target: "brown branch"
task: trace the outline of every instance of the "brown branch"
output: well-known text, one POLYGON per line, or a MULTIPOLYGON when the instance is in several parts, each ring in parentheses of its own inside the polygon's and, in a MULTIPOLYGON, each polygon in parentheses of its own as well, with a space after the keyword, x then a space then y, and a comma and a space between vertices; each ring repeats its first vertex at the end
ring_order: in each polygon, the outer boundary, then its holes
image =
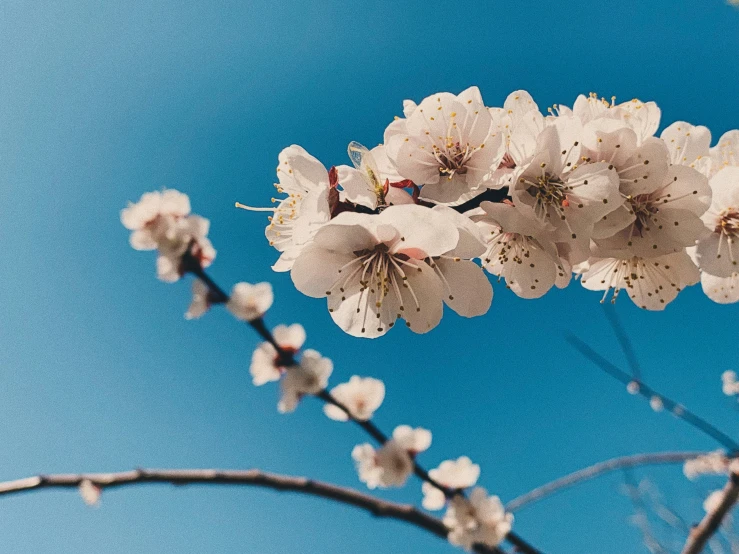
POLYGON ((681 463, 707 453, 703 452, 660 452, 656 453, 645 453, 615 458, 597 463, 550 482, 512 500, 505 507, 506 511, 514 511, 532 503, 547 497, 563 489, 585 481, 590 480, 615 470, 640 466, 651 465, 681 463))
MULTIPOLYGON (((245 470, 191 469, 139 469, 130 471, 107 473, 41 475, 0 483, 0 496, 53 488, 77 488, 87 480, 101 489, 115 488, 132 485, 162 483, 181 486, 193 484, 224 485, 248 485, 280 491, 288 491, 325 498, 362 509, 377 517, 393 519, 409 523, 446 540, 449 531, 441 520, 410 505, 391 502, 345 487, 306 478, 269 473, 254 469, 245 470)), ((500 549, 478 545, 474 551, 481 554, 504 554, 500 549)))
POLYGON ((706 544, 717 531, 723 520, 736 503, 739 498, 739 475, 732 473, 723 489, 723 496, 721 501, 715 510, 708 512, 701 522, 697 526, 693 528, 683 549, 681 554, 698 554, 703 551, 706 544))

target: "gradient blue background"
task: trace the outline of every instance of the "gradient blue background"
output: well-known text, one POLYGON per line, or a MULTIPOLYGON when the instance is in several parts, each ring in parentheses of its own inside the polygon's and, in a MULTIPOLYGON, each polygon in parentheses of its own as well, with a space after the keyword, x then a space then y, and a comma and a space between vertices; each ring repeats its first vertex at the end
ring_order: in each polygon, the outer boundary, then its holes
MULTIPOLYGON (((479 85, 488 105, 500 105, 511 90, 527 88, 543 108, 554 103, 571 104, 579 92, 657 101, 663 110, 663 126, 678 118, 710 126, 715 136, 739 125, 739 12, 719 0, 567 1, 266 2, 3 2, 0 6, 0 394, 0 479, 13 479, 40 472, 111 471, 143 466, 253 468, 304 475, 360 487, 350 459, 350 448, 366 439, 352 426, 329 422, 311 398, 291 417, 276 413, 276 387, 253 388, 247 369, 256 338, 219 308, 196 323, 183 320, 190 284, 163 285, 154 278, 154 255, 130 250, 118 211, 145 191, 171 186, 190 194, 195 211, 212 219, 211 235, 219 253, 211 274, 226 287, 239 280, 271 280, 277 293, 269 322, 303 322, 312 346, 335 360, 334 384, 356 373, 384 378, 389 393, 376 421, 387 430, 400 423, 428 426, 434 433, 434 445, 420 460, 428 466, 466 453, 483 467, 481 483, 506 500, 578 467, 612 456, 663 449, 714 449, 716 445, 669 415, 655 413, 577 355, 562 339, 568 328, 625 366, 594 293, 575 286, 526 302, 497 285, 493 307, 485 317, 467 321, 448 311, 439 327, 423 337, 398 328, 381 340, 367 341, 346 337, 332 323, 323 302, 299 295, 285 274, 273 274, 269 267, 276 256, 263 239, 264 216, 233 209, 234 200, 263 206, 271 195, 278 152, 296 142, 328 164, 346 163, 345 148, 350 139, 376 145, 404 99, 479 85)), ((17 553, 444 553, 456 550, 424 532, 318 499, 243 488, 149 486, 106 492, 101 509, 88 509, 74 492, 43 492, 0 500, 0 550, 17 553)), ((738 306, 715 306, 694 286, 662 313, 644 313, 622 297, 617 308, 635 344, 649 381, 738 437, 736 403, 720 394, 720 372, 736 366, 738 306)), ((572 490, 517 513, 515 529, 547 552, 615 554, 644 551, 638 531, 626 524, 632 505, 620 492, 620 474, 572 490)), ((655 479, 670 505, 695 522, 705 493, 721 484, 718 478, 690 484, 677 467, 637 473, 655 479)), ((421 485, 413 480, 405 490, 382 493, 385 498, 418 502, 421 485)))

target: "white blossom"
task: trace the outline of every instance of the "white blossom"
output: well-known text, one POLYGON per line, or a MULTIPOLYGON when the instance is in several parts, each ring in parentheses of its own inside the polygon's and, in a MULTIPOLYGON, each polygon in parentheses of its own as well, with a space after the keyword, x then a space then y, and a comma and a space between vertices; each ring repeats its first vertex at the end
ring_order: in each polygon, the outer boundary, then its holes
POLYGON ((739 383, 736 372, 728 370, 722 373, 722 390, 725 395, 729 396, 733 396, 739 394, 739 383))
POLYGON ((254 208, 237 202, 237 207, 252 211, 265 211, 272 212, 265 233, 270 245, 277 249, 281 254, 277 262, 272 266, 273 270, 281 272, 289 271, 295 258, 310 241, 321 225, 330 219, 329 195, 330 191, 329 173, 319 161, 298 145, 292 145, 282 150, 278 157, 277 177, 279 182, 274 185, 280 194, 287 194, 286 198, 272 200, 278 204, 272 208, 254 208))
POLYGON ((453 544, 470 551, 475 544, 482 544, 492 547, 497 546, 511 530, 514 515, 506 512, 498 496, 489 496, 485 489, 478 487, 471 492, 469 499, 458 494, 450 500, 449 506, 443 520, 449 531, 448 539, 453 544))
POLYGON ((99 506, 102 492, 101 487, 95 484, 89 479, 83 479, 80 483, 78 489, 80 495, 84 502, 88 506, 95 507, 99 506))
POLYGON ((384 141, 389 159, 402 177, 422 186, 420 198, 440 204, 458 205, 484 192, 489 184, 493 184, 492 174, 498 167, 504 155, 503 135, 493 124, 493 120, 488 110, 484 105, 478 87, 471 87, 458 95, 440 93, 427 97, 416 107, 408 110, 407 119, 397 119, 386 129, 384 141))
POLYGON ((705 500, 703 504, 703 508, 705 512, 709 514, 715 512, 720 506, 724 499, 724 491, 719 489, 712 492, 709 495, 705 500))
MULTIPOLYGON (((441 463, 438 468, 433 469, 429 471, 429 475, 434 481, 451 490, 462 489, 473 486, 476 484, 480 474, 480 466, 474 463, 466 456, 462 456, 455 460, 447 460, 441 463)), ((428 482, 424 482, 422 486, 422 491, 424 496, 422 504, 425 509, 430 510, 438 510, 444 507, 446 500, 444 492, 428 482)))
POLYGON ((632 256, 621 258, 592 258, 589 262, 589 267, 582 274, 581 284, 588 290, 605 291, 601 301, 604 302, 609 292, 613 291, 612 303, 617 298, 621 290, 625 291, 635 304, 641 308, 649 310, 663 310, 668 303, 672 301, 685 286, 697 283, 700 278, 698 270, 688 255, 684 251, 653 258, 643 258, 632 256))
POLYGON ((695 126, 686 122, 678 121, 665 128, 659 137, 665 142, 669 151, 672 164, 701 168, 710 155, 711 132, 705 126, 695 126))
POLYGON ((356 446, 351 453, 356 465, 360 480, 366 484, 369 489, 379 488, 400 487, 404 485, 409 477, 413 472, 414 464, 413 459, 416 454, 426 450, 431 445, 431 434, 428 430, 421 428, 412 428, 406 425, 401 425, 394 430, 392 438, 378 449, 367 443, 356 446))
POLYGON ((653 136, 658 129, 661 116, 661 111, 655 102, 643 102, 639 99, 635 99, 615 105, 615 97, 610 100, 600 97, 595 93, 591 93, 587 96, 581 95, 576 99, 571 112, 580 119, 585 126, 592 123, 611 125, 617 128, 625 125, 633 131, 639 144, 653 136))
POLYGON ((727 166, 712 177, 710 184, 713 194, 710 206, 701 218, 711 233, 697 242, 695 250, 695 258, 702 271, 718 277, 731 277, 733 273, 739 271, 739 167, 727 166))
POLYGON ((281 396, 278 406, 279 413, 289 413, 295 410, 301 398, 306 395, 316 394, 327 386, 329 377, 333 370, 333 364, 331 360, 322 356, 315 350, 308 349, 304 351, 299 364, 288 368, 281 381, 281 396))
POLYGON ((129 203, 129 206, 121 211, 121 221, 126 228, 132 231, 130 238, 131 246, 138 250, 152 250, 157 249, 164 235, 170 230, 170 226, 173 221, 187 216, 191 210, 190 202, 188 196, 174 189, 170 189, 160 192, 156 191, 143 194, 137 203, 129 203))
POLYGON ((711 164, 709 177, 713 175, 725 167, 730 166, 739 166, 739 130, 732 130, 727 132, 721 137, 716 145, 710 149, 711 164))
MULTIPOLYGON (((368 421, 383 402, 385 394, 385 387, 383 382, 377 379, 369 377, 365 378, 355 375, 350 378, 349 382, 340 384, 331 390, 332 397, 348 409, 353 419, 361 421, 368 421)), ((332 404, 325 404, 324 411, 329 418, 339 421, 347 421, 348 417, 342 409, 332 404)))
POLYGON ((489 108, 494 125, 504 137, 505 154, 498 167, 492 174, 489 188, 499 188, 510 185, 515 173, 515 169, 529 162, 535 153, 537 138, 546 125, 545 119, 530 94, 523 90, 512 92, 506 99, 503 108, 489 108))
POLYGON ((216 252, 207 236, 210 224, 208 220, 199 216, 190 214, 190 204, 188 196, 172 189, 159 192, 145 193, 137 203, 130 203, 128 207, 121 211, 121 220, 124 226, 131 231, 130 243, 137 250, 158 250, 157 267, 157 275, 160 280, 167 282, 176 282, 183 274, 182 257, 189 249, 192 256, 200 263, 201 267, 208 267, 215 257, 216 252))
MULTIPOLYGON (((477 294, 486 301, 493 296, 488 283, 472 280, 462 265, 459 272, 442 270, 444 281, 431 264, 438 265, 438 259, 461 247, 459 231, 454 220, 439 211, 416 205, 389 206, 378 215, 342 213, 321 228, 310 245, 304 249, 295 261, 291 274, 295 286, 306 295, 317 298, 326 297, 333 320, 350 335, 371 338, 385 334, 399 318, 405 319, 407 326, 416 333, 424 333, 435 327, 442 317, 443 301, 457 291, 466 297, 477 294)), ((460 263, 453 257, 452 263, 460 263)))
POLYGON ((272 287, 270 283, 265 282, 254 285, 245 282, 241 282, 234 285, 229 299, 226 305, 227 309, 238 319, 244 321, 251 321, 261 318, 271 306, 274 299, 272 287))
POLYGON ((683 472, 688 479, 693 480, 700 475, 715 474, 726 474, 728 469, 729 460, 723 450, 717 450, 704 455, 700 455, 695 458, 685 461, 683 468, 683 472))
POLYGON ((569 244, 569 263, 573 265, 586 260, 595 223, 623 203, 619 190, 619 177, 613 166, 606 162, 583 163, 581 157, 583 130, 578 118, 570 116, 560 116, 538 135, 535 154, 530 162, 517 170, 510 191, 514 204, 520 209, 528 208, 536 219, 550 232, 552 242, 569 244))
POLYGON ((192 301, 185 315, 186 320, 190 320, 199 318, 209 310, 212 302, 210 290, 200 279, 194 279, 192 286, 192 301))
POLYGON ((360 144, 353 142, 349 144, 349 155, 355 167, 351 167, 344 165, 337 166, 338 180, 341 186, 340 199, 374 210, 380 206, 414 203, 412 196, 396 185, 403 185, 404 179, 397 173, 387 157, 385 146, 381 145, 369 150, 360 144))
POLYGON ((518 209, 511 204, 482 202, 479 208, 471 218, 481 230, 487 248, 481 258, 483 267, 492 274, 505 279, 507 287, 517 295, 524 298, 537 298, 542 296, 556 284, 566 284, 569 280, 569 271, 565 270, 556 246, 543 223, 526 212, 518 209))
MULTIPOLYGON (((254 385, 260 386, 273 381, 278 381, 286 369, 274 346, 268 342, 263 342, 253 351, 250 367, 250 372, 254 385)), ((279 347, 287 353, 294 354, 299 351, 306 339, 305 329, 299 324, 294 324, 289 326, 279 325, 274 328, 272 334, 279 347)))
POLYGON ((700 218, 711 203, 711 189, 705 176, 695 169, 677 164, 668 167, 668 153, 664 143, 658 139, 650 138, 639 147, 635 147, 635 138, 629 129, 622 129, 616 132, 598 135, 600 151, 592 151, 599 157, 605 155, 612 159, 611 164, 619 173, 620 185, 619 189, 624 201, 619 209, 606 215, 596 226, 594 237, 598 246, 595 254, 602 257, 627 253, 644 257, 653 257, 681 250, 692 245, 706 233, 700 218))
POLYGON ((664 403, 662 399, 658 396, 657 397, 656 395, 651 397, 649 402, 651 407, 653 411, 657 412, 661 412, 664 408, 664 403))

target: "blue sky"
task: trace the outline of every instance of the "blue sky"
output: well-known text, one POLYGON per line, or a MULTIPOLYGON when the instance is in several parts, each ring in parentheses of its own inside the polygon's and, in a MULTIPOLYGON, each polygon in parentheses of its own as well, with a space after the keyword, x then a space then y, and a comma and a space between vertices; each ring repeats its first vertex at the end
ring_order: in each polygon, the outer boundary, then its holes
MULTIPOLYGON (((219 252, 211 274, 226 287, 239 280, 273 282, 277 296, 269 322, 304 323, 310 345, 335 360, 334 383, 359 373, 384 379, 389 393, 376 419, 385 430, 403 422, 432 429, 434 446, 420 458, 427 467, 466 453, 483 467, 481 483, 506 500, 579 467, 613 456, 664 449, 713 449, 717 446, 667 414, 656 414, 578 356, 563 340, 571 330, 619 364, 625 364, 594 294, 575 286, 534 301, 519 300, 499 285, 489 314, 467 321, 449 312, 435 331, 419 337, 401 328, 374 342, 344 336, 332 323, 323 302, 299 295, 286 275, 270 272, 275 255, 263 238, 264 216, 233 209, 234 200, 262 206, 271 195, 278 152, 297 142, 327 164, 346 163, 345 146, 351 139, 373 146, 406 99, 479 85, 488 105, 500 105, 511 90, 527 88, 542 106, 572 103, 579 92, 658 101, 665 125, 679 119, 709 126, 716 137, 739 124, 739 12, 720 1, 631 0, 605 5, 579 1, 360 2, 69 2, 5 2, 0 7, 0 237, 3 247, 0 341, 0 479, 12 479, 36 473, 123 470, 139 466, 255 468, 308 476, 360 487, 350 460, 351 447, 365 439, 356 428, 327 420, 312 399, 289 417, 276 413, 276 388, 251 386, 247 368, 256 337, 219 309, 197 323, 183 320, 190 284, 165 285, 154 279, 154 256, 130 250, 118 210, 145 191, 171 186, 190 194, 195 210, 212 220, 211 236, 219 252)), ((0 541, 8 553, 355 553, 395 552, 439 554, 456 550, 426 533, 321 500, 250 489, 152 486, 108 492, 99 510, 87 509, 73 492, 38 493, 1 500, 0 541)), ((644 313, 623 298, 616 307, 637 349, 647 381, 738 437, 736 403, 720 394, 720 372, 736 366, 738 306, 715 306, 693 287, 661 313, 644 313)), ((631 503, 618 492, 622 477, 614 475, 569 491, 517 513, 515 530, 547 552, 618 554, 643 551, 638 532, 626 524, 631 503)), ((702 497, 721 480, 686 482, 679 468, 640 471, 657 482, 668 503, 692 520, 700 517, 702 497)), ((382 495, 395 500, 420 502, 420 483, 382 495)))

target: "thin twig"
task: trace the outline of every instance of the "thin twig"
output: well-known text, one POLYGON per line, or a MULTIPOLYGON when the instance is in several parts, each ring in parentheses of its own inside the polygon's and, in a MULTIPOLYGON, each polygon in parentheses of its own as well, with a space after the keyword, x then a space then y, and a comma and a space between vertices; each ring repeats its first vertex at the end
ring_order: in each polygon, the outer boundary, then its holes
POLYGON ((576 336, 567 334, 566 339, 572 346, 606 373, 627 386, 634 382, 633 394, 638 394, 650 400, 656 398, 660 400, 665 409, 698 430, 714 439, 729 450, 729 457, 739 452, 739 444, 730 437, 702 418, 690 411, 681 404, 658 392, 642 381, 638 381, 605 358, 576 336))
POLYGON ((736 503, 739 496, 739 475, 731 473, 727 482, 723 490, 722 500, 716 509, 706 514, 702 521, 692 530, 682 551, 682 554, 697 554, 701 552, 707 543, 719 528, 723 520, 736 503))
POLYGON ((636 381, 641 381, 641 368, 630 339, 619 319, 616 313, 615 309, 612 305, 604 304, 604 311, 608 320, 627 359, 628 364, 632 371, 633 377, 636 381))
POLYGON ((639 485, 631 471, 631 467, 623 467, 623 475, 626 492, 632 504, 635 513, 632 518, 632 522, 641 532, 643 541, 648 550, 653 554, 668 554, 667 549, 662 545, 653 532, 646 505, 642 496, 639 485))
MULTIPOLYGON (((354 506, 368 512, 374 516, 404 521, 446 540, 448 530, 442 521, 410 505, 391 502, 348 488, 300 477, 288 476, 264 472, 259 470, 177 469, 138 469, 136 470, 113 473, 67 474, 42 475, 0 483, 0 496, 53 488, 78 488, 83 481, 89 481, 102 489, 109 489, 132 485, 163 483, 181 486, 194 484, 221 485, 248 485, 282 491, 290 491, 324 498, 354 506)), ((502 554, 501 550, 480 545, 474 551, 483 554, 502 554)))
MULTIPOLYGON (((213 294, 215 303, 223 304, 229 302, 229 295, 205 272, 197 258, 191 255, 190 249, 183 256, 181 268, 183 272, 191 273, 205 284, 213 294)), ((387 435, 380 430, 371 420, 361 421, 355 418, 349 409, 331 395, 327 388, 314 395, 319 399, 340 409, 346 414, 347 418, 359 426, 382 446, 388 441, 387 435)), ((285 350, 278 344, 262 318, 247 322, 260 336, 274 347, 279 356, 281 364, 287 367, 296 364, 293 354, 285 350)), ((464 495, 464 491, 447 487, 432 479, 427 471, 413 459, 413 473, 422 480, 429 483, 443 492, 446 497, 450 499, 457 495, 464 495)), ((512 544, 519 553, 526 554, 543 554, 512 531, 506 535, 506 540, 512 544)))
POLYGON ((681 463, 707 453, 705 452, 668 452, 646 453, 620 457, 600 462, 579 470, 538 487, 508 502, 505 507, 507 511, 513 512, 529 504, 536 502, 554 494, 561 490, 619 469, 650 465, 673 464, 681 463))

